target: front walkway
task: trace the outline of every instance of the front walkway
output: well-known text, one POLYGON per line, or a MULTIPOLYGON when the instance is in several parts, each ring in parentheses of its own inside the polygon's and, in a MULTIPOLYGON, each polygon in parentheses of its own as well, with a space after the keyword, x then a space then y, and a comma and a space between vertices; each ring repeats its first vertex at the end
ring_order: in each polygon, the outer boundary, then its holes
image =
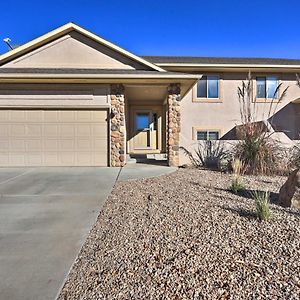
POLYGON ((149 178, 163 175, 168 174, 173 172, 178 169, 175 167, 170 167, 158 165, 144 164, 136 163, 138 164, 128 164, 124 167, 122 169, 118 178, 119 181, 132 180, 136 179, 149 178))
POLYGON ((116 168, 71 167, 43 168, 0 168, 0 295, 0 299, 19 300, 36 299, 53 300, 59 291, 69 271, 101 209, 117 180, 137 179, 165 174, 175 170, 167 167, 135 164, 126 166, 122 169, 116 168))

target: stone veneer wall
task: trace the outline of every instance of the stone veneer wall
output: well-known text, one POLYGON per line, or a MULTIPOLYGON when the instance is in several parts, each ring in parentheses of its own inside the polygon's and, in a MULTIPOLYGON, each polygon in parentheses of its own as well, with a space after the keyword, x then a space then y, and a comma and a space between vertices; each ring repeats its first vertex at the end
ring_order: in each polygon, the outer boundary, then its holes
POLYGON ((119 84, 112 84, 111 87, 111 122, 110 126, 111 134, 111 152, 110 156, 111 160, 111 167, 117 167, 124 166, 125 162, 125 147, 126 141, 125 118, 125 103, 124 90, 124 86, 119 84))
POLYGON ((181 101, 180 92, 180 84, 171 84, 168 88, 168 105, 167 124, 168 132, 167 130, 168 135, 167 142, 167 148, 168 160, 169 166, 179 166, 179 145, 180 123, 180 117, 181 119, 180 110, 180 99, 181 101))

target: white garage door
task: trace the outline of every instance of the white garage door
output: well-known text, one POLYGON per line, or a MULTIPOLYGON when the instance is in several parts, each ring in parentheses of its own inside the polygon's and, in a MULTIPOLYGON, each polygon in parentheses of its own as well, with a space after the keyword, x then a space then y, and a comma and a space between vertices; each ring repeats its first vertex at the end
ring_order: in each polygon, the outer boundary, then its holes
POLYGON ((78 110, 74 109, 60 110, 36 110, 0 110, 0 166, 107 166, 108 157, 107 110, 78 110))

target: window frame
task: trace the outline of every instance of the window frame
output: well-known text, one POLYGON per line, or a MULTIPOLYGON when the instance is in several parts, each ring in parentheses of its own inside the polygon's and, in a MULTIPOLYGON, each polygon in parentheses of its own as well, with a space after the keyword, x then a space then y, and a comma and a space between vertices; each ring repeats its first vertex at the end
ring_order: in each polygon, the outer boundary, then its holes
MULTIPOLYGON (((199 97, 197 96, 197 92, 198 80, 194 87, 193 90, 193 102, 204 103, 217 103, 222 102, 222 92, 223 78, 222 74, 216 73, 205 73, 201 75, 203 76, 207 76, 207 77, 211 76, 215 76, 218 77, 218 97, 216 98, 203 97, 199 97)), ((208 79, 207 81, 207 92, 208 90, 208 79)))
MULTIPOLYGON (((209 140, 209 133, 212 132, 217 132, 218 134, 218 139, 216 140, 220 140, 221 139, 223 130, 218 127, 214 128, 212 127, 208 127, 194 126, 192 130, 193 132, 193 140, 197 141, 204 141, 206 140, 198 140, 197 138, 198 132, 207 132, 207 137, 206 141, 210 141, 209 140)), ((213 139, 212 141, 214 141, 213 139)))
POLYGON ((277 90, 278 96, 277 94, 277 98, 268 98, 267 91, 268 87, 267 80, 268 78, 273 77, 277 78, 277 88, 281 83, 281 79, 279 74, 255 74, 255 76, 253 82, 254 85, 253 90, 253 102, 263 102, 267 103, 274 102, 280 102, 279 97, 281 89, 280 86, 279 89, 277 90), (265 94, 266 92, 266 97, 262 98, 261 97, 257 97, 257 78, 260 77, 264 77, 266 81, 266 87, 265 94))

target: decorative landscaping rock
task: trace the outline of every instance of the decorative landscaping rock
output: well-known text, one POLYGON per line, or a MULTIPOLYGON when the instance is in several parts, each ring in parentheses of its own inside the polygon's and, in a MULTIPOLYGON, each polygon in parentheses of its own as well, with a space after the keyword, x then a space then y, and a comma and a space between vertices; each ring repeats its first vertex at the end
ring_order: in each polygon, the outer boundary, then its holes
POLYGON ((299 208, 300 210, 300 172, 299 168, 295 170, 289 175, 289 176, 287 180, 281 188, 279 194, 279 203, 286 207, 292 207, 299 208))
MULTIPOLYGON (((232 300, 277 300, 282 299, 299 300, 300 290, 299 229, 300 215, 293 209, 270 204, 271 210, 277 211, 269 222, 260 222, 254 213, 255 203, 251 198, 232 194, 228 189, 232 179, 231 174, 195 169, 179 169, 177 172, 155 178, 124 182, 117 182, 112 193, 107 200, 76 261, 62 290, 58 300, 105 300, 112 299, 152 300, 156 299, 207 300, 225 299, 232 300)), ((276 177, 242 176, 246 189, 278 191, 286 178, 276 177)))

